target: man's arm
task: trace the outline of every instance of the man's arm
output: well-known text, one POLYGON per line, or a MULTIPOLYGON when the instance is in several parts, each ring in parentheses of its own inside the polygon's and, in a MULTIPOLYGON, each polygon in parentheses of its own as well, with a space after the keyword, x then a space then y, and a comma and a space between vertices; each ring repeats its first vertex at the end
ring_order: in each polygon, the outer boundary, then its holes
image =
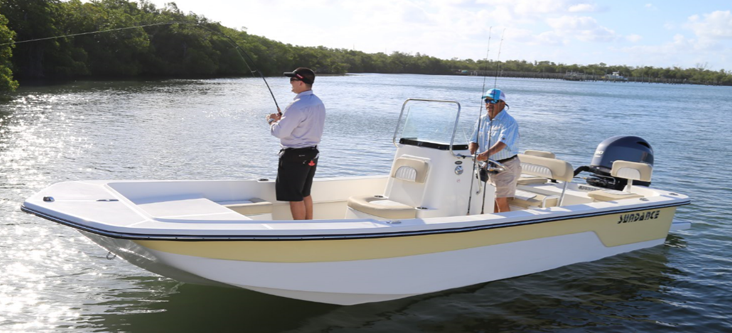
POLYGON ((288 109, 285 113, 277 122, 273 122, 270 127, 270 131, 272 135, 276 137, 281 139, 290 136, 294 129, 299 125, 301 121, 301 117, 303 113, 298 109, 288 109))
POLYGON ((508 146, 503 142, 499 141, 486 151, 482 153, 477 156, 477 160, 482 161, 486 160, 491 156, 499 152, 508 146))
POLYGON ((471 154, 476 154, 474 153, 478 150, 479 146, 476 142, 470 142, 468 147, 471 154))

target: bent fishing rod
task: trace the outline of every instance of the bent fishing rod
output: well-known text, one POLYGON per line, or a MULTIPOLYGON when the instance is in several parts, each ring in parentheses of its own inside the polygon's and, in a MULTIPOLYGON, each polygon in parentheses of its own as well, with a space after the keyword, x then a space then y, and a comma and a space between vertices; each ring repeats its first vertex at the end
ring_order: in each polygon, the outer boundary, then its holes
POLYGON ((180 21, 171 21, 173 22, 168 22, 131 26, 127 27, 110 29, 63 35, 17 41, 13 41, 2 43, 0 43, 0 46, 11 45, 49 40, 95 34, 105 33, 154 26, 179 24, 196 26, 218 34, 226 38, 228 42, 232 45, 252 75, 259 74, 266 86, 275 104, 279 115, 283 115, 282 114, 277 101, 266 79, 259 69, 253 69, 249 64, 249 62, 254 63, 253 59, 242 49, 239 46, 234 39, 220 31, 211 28, 206 26, 201 23, 184 22, 180 21))

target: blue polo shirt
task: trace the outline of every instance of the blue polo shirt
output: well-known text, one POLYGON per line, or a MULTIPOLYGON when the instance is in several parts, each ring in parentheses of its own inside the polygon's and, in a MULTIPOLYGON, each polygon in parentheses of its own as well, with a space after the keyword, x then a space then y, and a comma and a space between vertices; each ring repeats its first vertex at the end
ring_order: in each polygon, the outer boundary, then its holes
POLYGON ((519 141, 520 137, 518 124, 512 116, 504 109, 491 121, 487 115, 481 117, 480 136, 478 132, 478 121, 474 126, 473 134, 470 141, 479 145, 478 153, 482 153, 495 144, 500 141, 507 145, 505 148, 491 156, 492 159, 499 160, 509 158, 519 153, 519 141))
POLYGON ((323 103, 317 96, 313 94, 312 90, 307 90, 296 95, 292 103, 286 107, 281 119, 271 125, 270 130, 272 135, 280 139, 282 148, 300 148, 316 146, 320 143, 323 133, 325 118, 325 107, 323 103))

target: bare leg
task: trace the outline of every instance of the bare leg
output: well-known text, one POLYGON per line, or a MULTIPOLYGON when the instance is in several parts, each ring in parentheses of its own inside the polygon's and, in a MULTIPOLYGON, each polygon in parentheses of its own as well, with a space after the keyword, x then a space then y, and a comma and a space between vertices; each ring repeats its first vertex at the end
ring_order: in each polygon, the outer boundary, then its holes
POLYGON ((303 201, 291 201, 290 203, 290 207, 293 219, 296 220, 302 220, 306 219, 306 213, 305 202, 303 201))
POLYGON ((497 208, 496 212, 509 212, 510 208, 508 200, 510 198, 496 198, 495 201, 495 207, 497 208))
POLYGON ((310 196, 305 196, 303 202, 304 202, 305 214, 305 219, 310 220, 314 219, 313 218, 313 204, 312 197, 310 196))

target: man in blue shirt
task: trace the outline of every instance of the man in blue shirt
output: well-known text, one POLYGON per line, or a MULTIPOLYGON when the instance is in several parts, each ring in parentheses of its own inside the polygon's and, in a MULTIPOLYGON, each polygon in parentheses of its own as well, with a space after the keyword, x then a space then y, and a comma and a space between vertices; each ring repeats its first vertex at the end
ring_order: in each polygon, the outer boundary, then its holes
POLYGON ((519 143, 519 126, 513 117, 505 110, 507 106, 505 93, 498 89, 489 89, 483 97, 488 114, 482 117, 476 124, 469 147, 470 152, 474 154, 480 149, 481 153, 476 156, 477 160, 482 161, 486 160, 490 157, 506 166, 506 170, 490 176, 491 183, 496 187, 494 212, 510 212, 509 199, 514 197, 518 180, 521 174, 520 162, 517 156, 519 143))
POLYGON ((313 180, 317 165, 319 153, 317 146, 320 142, 323 132, 325 117, 325 108, 323 102, 311 91, 315 76, 314 72, 307 68, 300 67, 291 72, 285 72, 284 75, 290 77, 292 92, 297 94, 292 102, 283 113, 270 114, 266 118, 270 126, 270 131, 272 135, 280 139, 281 146, 276 183, 276 196, 278 201, 289 201, 292 215, 294 220, 313 219, 313 202, 310 194, 313 180))

